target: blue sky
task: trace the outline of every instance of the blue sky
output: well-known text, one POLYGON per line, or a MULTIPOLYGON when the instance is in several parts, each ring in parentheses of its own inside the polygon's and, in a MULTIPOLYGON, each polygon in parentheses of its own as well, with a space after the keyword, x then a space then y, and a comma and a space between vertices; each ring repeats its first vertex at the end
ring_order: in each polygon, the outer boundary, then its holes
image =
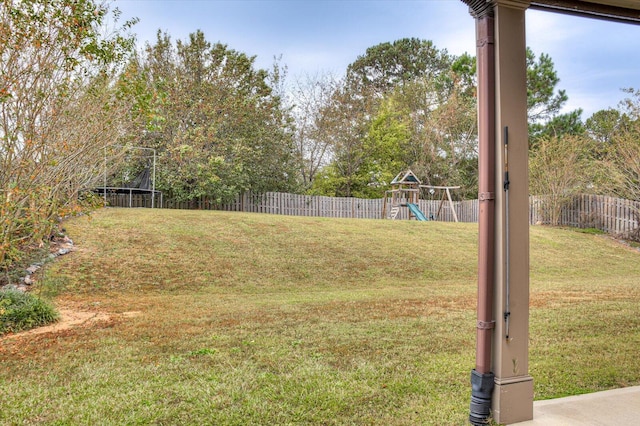
MULTIPOLYGON (((474 20, 461 0, 346 0, 342 1, 332 0, 115 0, 114 5, 122 11, 124 19, 138 17, 140 21, 135 28, 140 43, 154 40, 157 29, 165 30, 175 39, 186 39, 188 34, 198 29, 202 30, 209 41, 225 43, 231 48, 256 57, 256 65, 267 68, 272 64, 274 56, 280 56, 289 69, 289 79, 326 72, 341 75, 349 64, 370 47, 380 43, 410 37, 432 40, 439 49, 445 48, 452 54, 475 53, 475 35, 474 20)), ((527 44, 538 54, 543 52, 551 55, 561 80, 558 87, 567 91, 569 98, 566 110, 583 108, 583 120, 600 109, 615 107, 626 95, 619 90, 624 87, 640 88, 640 25, 619 24, 531 10, 527 12, 527 44)))

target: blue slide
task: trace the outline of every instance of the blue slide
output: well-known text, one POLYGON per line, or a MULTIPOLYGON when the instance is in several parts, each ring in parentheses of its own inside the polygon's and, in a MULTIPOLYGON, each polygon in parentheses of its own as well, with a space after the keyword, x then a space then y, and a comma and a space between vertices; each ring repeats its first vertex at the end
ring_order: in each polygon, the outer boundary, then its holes
POLYGON ((409 209, 413 214, 416 218, 417 220, 422 221, 426 221, 428 220, 424 214, 419 208, 416 204, 411 203, 407 203, 407 205, 409 209))

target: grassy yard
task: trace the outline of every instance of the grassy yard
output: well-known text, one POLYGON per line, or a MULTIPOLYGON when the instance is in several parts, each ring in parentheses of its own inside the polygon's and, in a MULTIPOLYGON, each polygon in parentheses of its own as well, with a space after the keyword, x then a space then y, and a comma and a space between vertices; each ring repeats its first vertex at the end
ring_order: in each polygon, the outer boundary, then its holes
MULTIPOLYGON (((469 374, 474 365, 477 252, 477 224, 326 219, 218 212, 109 209, 65 224, 79 250, 54 262, 40 278, 39 290, 62 308, 108 314, 108 319, 54 333, 0 338, 0 424, 186 424, 284 425, 288 424, 467 425, 470 393, 469 374)), ((640 253, 607 238, 568 230, 533 227, 531 231, 531 313, 530 374, 534 377, 536 400, 640 384, 640 370, 637 360, 640 343, 640 253)))

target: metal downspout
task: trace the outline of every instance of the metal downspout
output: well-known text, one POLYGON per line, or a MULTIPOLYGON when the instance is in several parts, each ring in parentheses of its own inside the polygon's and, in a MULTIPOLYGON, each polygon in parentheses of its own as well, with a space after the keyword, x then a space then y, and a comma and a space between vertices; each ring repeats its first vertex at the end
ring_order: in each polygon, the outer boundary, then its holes
POLYGON ((495 220, 495 75, 493 34, 494 30, 494 18, 487 16, 478 20, 478 63, 479 137, 479 198, 480 202, 479 213, 478 300, 478 321, 476 361, 476 370, 482 374, 491 371, 491 345, 492 331, 494 323, 492 310, 493 300, 495 238, 494 234, 495 220))
POLYGON ((488 424, 491 414, 491 401, 494 384, 494 375, 491 371, 491 355, 493 331, 495 324, 493 316, 493 290, 495 270, 495 163, 495 65, 494 29, 493 6, 488 2, 465 1, 470 7, 472 15, 476 18, 478 98, 479 167, 479 220, 478 276, 476 368, 471 372, 471 381, 472 389, 469 420, 474 425, 488 424))

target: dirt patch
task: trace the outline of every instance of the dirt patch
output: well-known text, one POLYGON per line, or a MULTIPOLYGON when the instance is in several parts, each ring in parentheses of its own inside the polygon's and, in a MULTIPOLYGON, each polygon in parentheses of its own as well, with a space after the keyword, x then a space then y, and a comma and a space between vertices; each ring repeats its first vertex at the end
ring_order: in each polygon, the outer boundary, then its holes
POLYGON ((141 315, 141 312, 136 311, 113 314, 101 312, 97 312, 81 311, 69 309, 59 309, 60 319, 56 323, 1 337, 0 339, 11 339, 20 337, 44 334, 49 333, 55 333, 80 327, 88 327, 99 322, 109 322, 113 317, 128 318, 135 317, 141 315))

